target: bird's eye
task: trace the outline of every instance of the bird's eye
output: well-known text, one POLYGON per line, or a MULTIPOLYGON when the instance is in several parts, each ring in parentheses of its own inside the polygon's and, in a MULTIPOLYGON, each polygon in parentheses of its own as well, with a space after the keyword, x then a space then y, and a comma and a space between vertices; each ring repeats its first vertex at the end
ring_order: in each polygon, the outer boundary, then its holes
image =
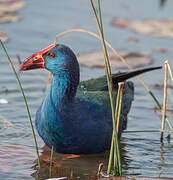
POLYGON ((47 55, 51 58, 54 58, 55 57, 55 53, 51 52, 47 55))
POLYGON ((37 56, 35 56, 33 60, 35 61, 40 57, 37 56))

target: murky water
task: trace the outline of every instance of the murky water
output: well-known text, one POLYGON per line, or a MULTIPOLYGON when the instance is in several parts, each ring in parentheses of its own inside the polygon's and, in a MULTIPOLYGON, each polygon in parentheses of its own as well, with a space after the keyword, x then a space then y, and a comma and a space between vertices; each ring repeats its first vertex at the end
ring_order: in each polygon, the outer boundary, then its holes
MULTIPOLYGON (((62 1, 51 0, 51 1, 31 0, 26 2, 26 7, 19 12, 22 17, 20 21, 14 23, 4 24, 0 24, 0 28, 5 30, 8 34, 10 40, 5 44, 17 70, 18 66, 16 55, 20 55, 22 59, 52 43, 56 34, 68 29, 75 28, 82 28, 97 32, 96 24, 90 6, 89 1, 80 0, 62 1)), ((0 90, 8 89, 8 92, 1 92, 0 97, 7 100, 9 104, 0 104, 0 179, 32 179, 36 176, 35 163, 36 155, 30 127, 22 97, 13 74, 1 49, 0 58, 0 90)), ((173 6, 173 1, 169 0, 164 8, 160 8, 158 0, 147 0, 143 1, 133 0, 129 1, 113 0, 103 1, 103 7, 105 37, 116 48, 131 50, 141 52, 147 52, 155 59, 153 66, 163 65, 165 59, 173 59, 173 46, 172 39, 161 38, 148 35, 137 34, 126 29, 112 27, 110 23, 113 17, 125 18, 132 20, 136 19, 161 18, 173 18, 172 8, 173 6), (136 37, 140 41, 137 43, 127 43, 128 37, 136 37), (169 51, 163 54, 154 50, 157 48, 165 48, 169 51)), ((173 140, 164 139, 164 143, 160 143, 160 133, 123 133, 121 141, 121 150, 123 162, 123 175, 157 176, 173 177, 173 140)), ((135 100, 129 114, 128 130, 160 129, 161 124, 161 117, 151 109, 156 105, 150 96, 134 77, 135 91, 135 100)), ((57 161, 53 174, 70 177, 70 172, 75 178, 90 179, 94 176, 100 162, 107 162, 107 154, 84 156, 73 159, 68 159, 67 155, 55 154, 57 161)), ((45 95, 44 89, 47 78, 47 72, 43 70, 38 70, 19 74, 26 94, 33 120, 34 120, 35 113, 45 95)), ((59 43, 63 43, 71 47, 76 53, 83 52, 94 49, 100 49, 101 45, 95 39, 83 34, 74 33, 66 36, 59 40, 59 43)), ((37 134, 40 151, 44 160, 42 164, 41 176, 44 180, 48 175, 48 164, 50 152, 40 149, 45 145, 37 134)), ((163 83, 163 71, 156 71, 143 75, 143 78, 151 88, 156 83, 163 83)), ((104 74, 104 69, 81 67, 81 79, 86 79, 104 74)), ((159 90, 153 89, 154 92, 160 101, 162 101, 163 95, 163 89, 159 90)))

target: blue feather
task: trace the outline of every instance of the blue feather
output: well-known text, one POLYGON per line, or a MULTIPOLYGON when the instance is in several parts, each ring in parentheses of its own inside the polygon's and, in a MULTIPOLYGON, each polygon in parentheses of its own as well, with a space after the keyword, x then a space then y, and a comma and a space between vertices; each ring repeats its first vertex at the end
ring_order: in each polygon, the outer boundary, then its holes
MULTIPOLYGON (((19 70, 28 70, 40 68, 45 68, 53 74, 53 77, 51 85, 44 100, 36 114, 36 127, 40 136, 49 147, 53 146, 55 151, 60 153, 83 154, 99 153, 109 149, 112 135, 112 115, 106 78, 105 76, 95 79, 79 82, 80 73, 79 72, 79 65, 75 55, 69 47, 62 45, 56 45, 52 44, 46 48, 36 53, 30 57, 20 65, 19 70)), ((126 128, 127 122, 127 116, 130 110, 134 95, 134 90, 133 83, 129 81, 127 83, 125 80, 145 72, 162 68, 160 67, 153 67, 130 72, 119 73, 112 75, 113 84, 113 88, 115 96, 115 101, 116 103, 117 86, 119 82, 124 81, 123 96, 123 101, 122 105, 118 135, 120 139, 122 131, 126 128)))
MULTIPOLYGON (((77 90, 79 82, 79 66, 76 58, 72 51, 67 47, 62 45, 58 45, 50 51, 55 54, 54 58, 50 59, 47 52, 43 57, 45 61, 45 68, 52 72, 53 78, 50 89, 49 89, 45 98, 41 106, 37 112, 36 119, 36 126, 40 136, 42 137, 45 143, 49 146, 53 146, 56 152, 78 154, 86 154, 102 152, 109 148, 112 134, 112 120, 109 96, 107 91, 91 91, 77 90)), ((134 93, 132 84, 130 82, 125 84, 125 88, 127 93, 123 95, 124 102, 122 106, 122 114, 120 122, 120 130, 119 137, 121 133, 123 121, 125 121, 130 108, 134 93)))

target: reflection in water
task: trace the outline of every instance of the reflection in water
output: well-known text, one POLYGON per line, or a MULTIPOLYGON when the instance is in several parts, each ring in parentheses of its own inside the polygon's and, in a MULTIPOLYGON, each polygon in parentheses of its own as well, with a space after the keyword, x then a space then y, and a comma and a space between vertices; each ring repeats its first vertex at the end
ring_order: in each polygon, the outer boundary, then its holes
POLYGON ((160 177, 163 172, 164 171, 162 167, 165 163, 164 152, 164 142, 161 142, 160 147, 160 162, 161 166, 158 167, 159 172, 158 176, 160 177))
MULTIPOLYGON (((105 153, 96 155, 82 155, 77 157, 71 158, 70 155, 66 154, 64 154, 54 153, 53 157, 52 172, 52 177, 67 177, 70 179, 82 178, 83 179, 94 179, 96 178, 96 174, 99 163, 102 162, 105 164, 106 164, 107 156, 109 154, 105 153)), ((33 174, 31 175, 33 176, 37 179, 38 176, 40 180, 41 179, 44 179, 49 177, 50 156, 50 150, 49 148, 45 146, 43 149, 43 151, 40 157, 41 161, 41 168, 40 172, 37 171, 33 174)))
POLYGON ((167 156, 169 157, 170 152, 173 150, 173 146, 171 145, 170 140, 171 139, 167 138, 167 142, 166 143, 162 142, 161 141, 160 148, 160 166, 158 167, 159 171, 158 177, 159 177, 164 173, 168 174, 169 170, 171 173, 173 169, 172 167, 172 163, 169 163, 167 160, 167 156))
POLYGON ((160 162, 161 164, 165 164, 164 153, 164 142, 161 142, 160 149, 160 162))
MULTIPOLYGON (((104 167, 103 166, 103 171, 106 171, 108 160, 109 152, 105 152, 105 153, 96 154, 92 155, 83 155, 77 156, 73 158, 72 156, 68 154, 64 154, 54 153, 53 155, 52 174, 52 178, 59 177, 68 177, 68 179, 79 179, 86 180, 97 179, 97 174, 98 168, 100 163, 103 163, 104 167)), ((31 176, 35 177, 35 179, 44 179, 49 178, 49 177, 50 155, 51 151, 47 146, 43 146, 43 151, 40 157, 41 161, 41 169, 39 172, 37 169, 37 163, 35 164, 34 169, 36 169, 35 174, 34 172, 31 176)), ((122 141, 120 145, 121 147, 121 153, 122 159, 123 169, 126 170, 128 169, 127 165, 129 161, 128 159, 130 159, 126 156, 126 152, 124 148, 126 146, 125 145, 122 141), (127 162, 124 161, 127 160, 127 162)))
POLYGON ((171 140, 167 141, 166 137, 163 144, 160 141, 160 133, 156 134, 159 137, 156 139, 150 139, 153 135, 153 133, 147 135, 148 136, 146 139, 146 134, 145 133, 141 134, 137 133, 139 134, 127 134, 127 136, 123 139, 126 144, 125 148, 130 159, 132 160, 128 162, 128 169, 126 175, 141 175, 145 174, 148 176, 161 177, 159 176, 166 177, 171 177, 173 168, 172 167, 172 159, 170 158, 173 151, 173 147, 172 142, 171 140))

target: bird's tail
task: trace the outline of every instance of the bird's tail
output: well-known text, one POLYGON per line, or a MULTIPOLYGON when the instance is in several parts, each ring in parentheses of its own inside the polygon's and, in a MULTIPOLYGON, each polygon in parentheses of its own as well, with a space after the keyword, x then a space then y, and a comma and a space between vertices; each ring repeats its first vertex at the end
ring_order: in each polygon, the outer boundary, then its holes
POLYGON ((116 74, 112 74, 112 78, 113 84, 117 84, 118 82, 122 82, 128 79, 136 76, 146 72, 155 70, 163 68, 161 67, 163 66, 160 66, 156 67, 146 68, 139 70, 137 70, 129 72, 124 72, 120 73, 122 72, 116 74))

